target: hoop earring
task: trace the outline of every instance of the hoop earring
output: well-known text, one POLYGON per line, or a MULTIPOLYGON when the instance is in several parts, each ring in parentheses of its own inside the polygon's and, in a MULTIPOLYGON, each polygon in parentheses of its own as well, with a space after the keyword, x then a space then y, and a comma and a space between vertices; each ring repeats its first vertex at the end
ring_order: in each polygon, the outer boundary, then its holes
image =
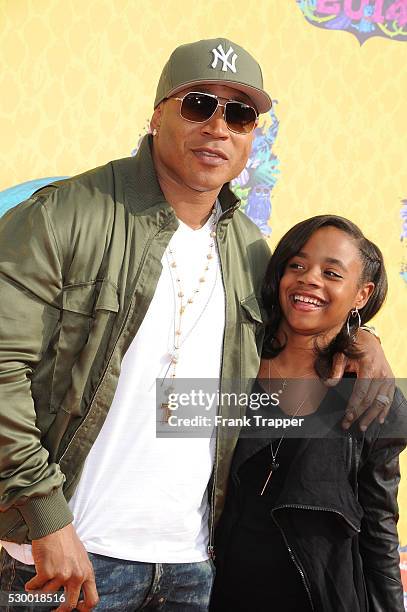
POLYGON ((355 339, 357 331, 358 331, 361 325, 361 318, 359 312, 357 308, 353 308, 348 315, 346 325, 347 330, 347 334, 349 338, 351 337, 351 333, 350 328, 352 325, 352 319, 357 319, 356 323, 357 323, 356 329, 354 333, 352 334, 353 340, 355 339))

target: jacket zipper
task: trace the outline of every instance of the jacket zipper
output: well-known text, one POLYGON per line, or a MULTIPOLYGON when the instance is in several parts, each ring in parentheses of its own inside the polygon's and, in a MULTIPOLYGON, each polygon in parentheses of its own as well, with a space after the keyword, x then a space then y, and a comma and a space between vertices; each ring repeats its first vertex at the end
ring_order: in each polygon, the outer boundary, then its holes
POLYGON ((286 508, 296 508, 308 510, 323 511, 330 512, 334 513, 338 515, 349 525, 356 531, 354 532, 360 533, 360 528, 356 527, 353 523, 340 512, 336 509, 324 507, 312 506, 297 504, 285 504, 272 509, 273 511, 286 508))
POLYGON ((352 463, 352 438, 350 433, 348 431, 347 435, 348 445, 348 454, 347 469, 347 473, 350 474, 351 467, 352 463))
POLYGON ((300 574, 304 587, 305 587, 310 604, 313 611, 315 610, 311 595, 310 589, 308 585, 308 580, 304 571, 300 563, 296 558, 288 542, 284 532, 274 515, 272 511, 272 518, 280 531, 283 538, 289 554, 291 559, 298 570, 300 574))
MULTIPOLYGON (((210 518, 209 539, 207 551, 209 556, 212 560, 215 560, 214 537, 214 522, 215 500, 215 495, 217 479, 218 463, 218 438, 219 434, 216 430, 215 447, 214 476, 211 494, 210 511, 210 518)), ((225 299, 225 323, 222 343, 221 364, 220 373, 221 373, 219 389, 219 396, 222 397, 221 393, 222 385, 224 354, 224 347, 226 326, 227 308, 227 298, 222 263, 218 239, 216 236, 217 250, 218 248, 219 263, 225 299)))
MULTIPOLYGON (((353 439, 352 434, 348 433, 348 444, 349 450, 348 469, 348 473, 352 480, 351 484, 356 498, 358 498, 358 475, 359 471, 360 457, 357 440, 355 440, 354 451, 353 448, 353 439), (351 472, 353 456, 354 458, 353 468, 351 472)), ((362 447, 365 439, 365 432, 362 439, 362 447)))
MULTIPOLYGON (((86 415, 74 433, 65 450, 57 462, 60 463, 68 451, 77 434, 87 419, 91 411, 93 402, 97 392, 104 380, 113 355, 125 327, 127 323, 134 299, 134 296, 130 303, 128 309, 113 347, 102 375, 90 401, 89 408, 86 415)), ((149 238, 145 246, 135 280, 135 287, 139 277, 150 246, 152 242, 162 228, 149 238)))
POLYGON ((296 558, 288 543, 287 539, 283 530, 274 515, 275 510, 287 508, 298 508, 307 510, 324 511, 332 512, 342 517, 346 523, 350 525, 359 534, 360 530, 340 512, 332 508, 328 508, 295 504, 286 504, 274 508, 271 514, 274 521, 281 533, 285 542, 288 551, 290 556, 297 568, 300 574, 308 595, 312 610, 314 610, 310 591, 307 583, 307 579, 304 571, 300 563, 296 558))
POLYGON ((358 471, 356 466, 352 471, 353 447, 353 445, 351 433, 347 432, 348 451, 347 470, 348 476, 351 482, 351 486, 354 493, 357 498, 358 495, 358 488, 357 475, 358 471))
POLYGON ((207 551, 210 559, 215 560, 215 551, 213 543, 214 539, 214 509, 215 505, 214 501, 215 499, 216 481, 217 477, 218 457, 218 434, 216 434, 215 449, 215 453, 214 476, 212 490, 211 494, 210 515, 210 526, 209 539, 207 551))

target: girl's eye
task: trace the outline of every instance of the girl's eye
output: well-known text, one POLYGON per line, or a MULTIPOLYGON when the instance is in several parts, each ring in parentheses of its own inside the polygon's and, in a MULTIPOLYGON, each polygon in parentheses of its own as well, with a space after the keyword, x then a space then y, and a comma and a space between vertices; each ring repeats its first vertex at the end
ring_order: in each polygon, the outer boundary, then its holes
POLYGON ((292 262, 288 264, 288 268, 295 269, 302 269, 304 266, 298 262, 292 262))
POLYGON ((330 277, 333 278, 344 278, 341 275, 336 272, 332 270, 325 270, 325 274, 330 277))

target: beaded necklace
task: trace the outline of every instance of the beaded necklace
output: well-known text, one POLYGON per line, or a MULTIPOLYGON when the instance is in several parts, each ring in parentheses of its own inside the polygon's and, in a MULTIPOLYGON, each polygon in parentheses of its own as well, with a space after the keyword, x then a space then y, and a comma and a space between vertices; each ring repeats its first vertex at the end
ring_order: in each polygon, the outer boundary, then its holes
MULTIPOLYGON (((216 270, 214 282, 207 299, 194 321, 188 330, 183 329, 184 315, 187 309, 190 309, 195 300, 201 291, 202 286, 207 280, 207 274, 210 269, 211 263, 214 259, 214 254, 217 222, 216 217, 216 205, 211 212, 211 216, 209 220, 210 226, 210 235, 209 250, 205 257, 204 268, 198 279, 198 282, 189 297, 186 297, 176 259, 176 253, 174 248, 167 248, 165 254, 171 277, 173 287, 174 305, 174 324, 172 344, 168 354, 169 364, 164 376, 162 383, 168 378, 173 381, 176 377, 177 364, 179 360, 181 348, 197 326, 211 300, 216 286, 218 274, 218 266, 216 270)), ((168 419, 171 414, 169 407, 168 398, 160 404, 163 411, 163 423, 168 422, 168 419)), ((166 398, 174 391, 174 387, 170 386, 165 389, 166 398)))

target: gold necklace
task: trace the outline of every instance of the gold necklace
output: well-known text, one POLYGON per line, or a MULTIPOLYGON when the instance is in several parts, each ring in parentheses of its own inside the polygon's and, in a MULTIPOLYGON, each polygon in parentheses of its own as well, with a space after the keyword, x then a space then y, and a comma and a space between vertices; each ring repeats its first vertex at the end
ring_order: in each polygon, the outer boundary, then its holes
MULTIPOLYGON (((289 383, 288 378, 283 376, 275 363, 273 361, 273 366, 278 374, 279 378, 283 380, 282 384, 282 388, 278 389, 278 394, 282 394, 289 385, 289 383)), ((271 363, 272 359, 269 359, 268 364, 268 374, 269 382, 271 379, 271 363)), ((303 379, 308 377, 312 372, 311 371, 301 376, 296 376, 295 379, 303 379)), ((270 391, 270 381, 269 383, 269 393, 270 391)), ((315 376, 315 371, 314 374, 315 376)))
MULTIPOLYGON (((276 450, 274 451, 272 442, 270 442, 270 449, 272 458, 271 467, 268 475, 260 494, 262 496, 271 478, 273 473, 278 469, 279 465, 276 460, 281 445, 285 437, 284 433, 280 439, 277 446, 276 450)), ((293 415, 290 415, 293 420, 298 414, 300 410, 308 399, 310 393, 308 393, 298 406, 293 415)), ((286 377, 283 380, 283 388, 278 391, 279 394, 282 394, 284 390, 288 387, 288 381, 286 377)), ((269 359, 268 367, 269 381, 271 380, 271 359, 269 359)), ((281 373, 274 362, 273 365, 280 378, 283 378, 281 373)), ((306 374, 298 378, 305 378, 310 374, 306 374)), ((269 394, 271 390, 269 386, 269 394)))
MULTIPOLYGON (((161 386, 168 377, 172 380, 176 378, 176 367, 179 360, 180 350, 182 346, 195 328, 203 315, 212 297, 216 286, 218 273, 218 268, 216 268, 215 280, 207 300, 198 316, 188 331, 183 333, 183 317, 187 307, 194 303, 194 300, 200 292, 202 286, 206 281, 206 275, 210 268, 210 264, 214 257, 214 253, 217 223, 216 218, 216 204, 211 211, 210 224, 210 239, 209 250, 205 258, 205 264, 204 269, 198 280, 198 284, 187 299, 184 292, 175 257, 175 250, 170 248, 166 249, 166 256, 173 286, 174 300, 174 322, 173 345, 169 353, 169 364, 162 381, 161 386)), ((163 411, 163 423, 167 423, 172 411, 169 408, 168 396, 174 391, 174 387, 170 386, 165 390, 166 400, 162 402, 160 407, 163 411)))

